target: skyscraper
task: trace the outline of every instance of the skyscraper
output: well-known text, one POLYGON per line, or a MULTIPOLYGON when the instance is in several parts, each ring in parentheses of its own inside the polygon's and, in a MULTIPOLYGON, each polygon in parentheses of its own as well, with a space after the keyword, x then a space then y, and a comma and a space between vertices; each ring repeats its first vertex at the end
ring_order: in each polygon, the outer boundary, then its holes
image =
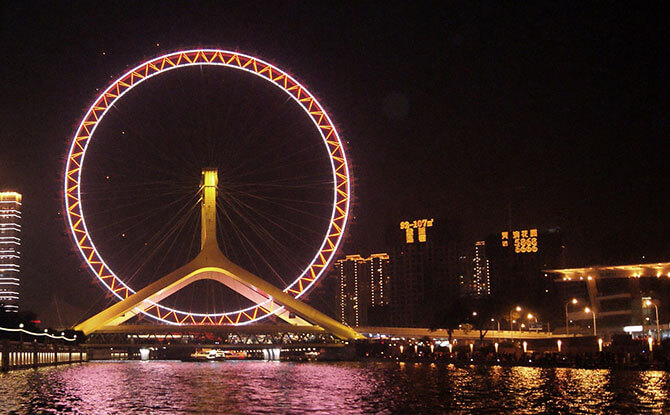
POLYGON ((369 271, 370 303, 368 309, 368 320, 367 324, 373 326, 386 326, 390 324, 390 315, 389 315, 391 299, 391 275, 390 258, 387 253, 381 253, 377 254, 373 254, 368 258, 369 266, 369 271))
POLYGON ((20 268, 19 264, 20 254, 19 250, 21 245, 20 234, 21 227, 20 223, 21 215, 20 210, 22 198, 21 194, 14 192, 0 192, 0 310, 6 312, 18 312, 19 289, 20 283, 19 274, 20 268))
POLYGON ((365 304, 365 297, 361 295, 364 290, 363 284, 365 284, 364 271, 367 268, 365 259, 360 255, 349 255, 344 258, 336 261, 335 265, 338 275, 339 287, 337 301, 338 299, 338 318, 341 323, 351 326, 358 326, 367 317, 364 312, 367 308, 367 304, 365 304))
POLYGON ((471 291, 474 297, 483 297, 491 294, 490 281, 490 267, 488 258, 486 256, 486 252, 485 241, 476 241, 475 246, 473 260, 473 271, 471 283, 471 291))
POLYGON ((534 226, 520 229, 505 230, 488 238, 486 242, 486 255, 490 261, 491 275, 491 288, 493 293, 502 300, 522 304, 533 309, 541 315, 546 316, 553 315, 556 308, 563 306, 556 300, 558 296, 554 293, 555 285, 552 276, 547 275, 542 269, 561 268, 563 247, 561 233, 559 228, 538 229, 534 226))
POLYGON ((351 326, 378 325, 385 323, 390 297, 390 282, 389 255, 385 253, 376 253, 366 258, 360 255, 349 255, 337 261, 335 265, 338 275, 338 319, 343 323, 351 326))
POLYGON ((394 247, 391 252, 391 315, 392 325, 404 327, 429 327, 434 318, 436 313, 445 303, 459 295, 457 276, 458 259, 454 246, 449 246, 428 232, 427 228, 433 228, 433 234, 437 225, 433 219, 420 219, 411 221, 404 221, 400 223, 400 228, 403 232, 403 243, 394 247))
POLYGON ((378 254, 372 254, 367 260, 369 263, 370 299, 370 308, 375 308, 388 306, 390 302, 390 280, 389 255, 385 253, 378 254))

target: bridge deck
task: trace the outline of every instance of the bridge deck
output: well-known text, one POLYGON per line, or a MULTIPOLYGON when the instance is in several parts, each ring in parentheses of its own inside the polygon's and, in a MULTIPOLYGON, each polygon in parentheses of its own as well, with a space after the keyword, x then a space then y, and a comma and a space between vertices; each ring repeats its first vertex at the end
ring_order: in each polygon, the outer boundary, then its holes
POLYGON ((300 333, 308 333, 321 334, 326 332, 323 328, 316 326, 297 326, 286 324, 256 324, 237 326, 225 325, 148 325, 129 325, 107 326, 97 329, 94 333, 105 334, 177 334, 203 333, 226 334, 232 333, 259 334, 300 333))

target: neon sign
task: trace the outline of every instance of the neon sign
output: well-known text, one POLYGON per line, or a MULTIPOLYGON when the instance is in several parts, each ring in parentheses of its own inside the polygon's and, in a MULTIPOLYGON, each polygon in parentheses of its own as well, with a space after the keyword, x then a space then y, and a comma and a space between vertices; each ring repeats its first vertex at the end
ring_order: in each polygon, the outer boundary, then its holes
POLYGON ((426 242, 427 238, 426 233, 426 228, 433 227, 434 219, 430 219, 420 219, 412 221, 404 221, 400 222, 400 229, 405 230, 406 234, 406 243, 415 243, 415 228, 417 231, 418 242, 426 242))

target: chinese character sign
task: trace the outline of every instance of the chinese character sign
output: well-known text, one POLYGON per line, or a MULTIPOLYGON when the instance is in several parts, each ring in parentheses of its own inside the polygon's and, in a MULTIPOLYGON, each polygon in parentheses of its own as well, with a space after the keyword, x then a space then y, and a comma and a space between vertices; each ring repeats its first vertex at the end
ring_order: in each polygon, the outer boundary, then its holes
POLYGON ((537 229, 533 228, 534 229, 520 230, 516 230, 509 232, 501 232, 501 246, 506 247, 510 246, 510 241, 512 241, 515 253, 534 253, 538 252, 538 234, 537 229), (512 234, 510 239, 510 232, 512 234))
POLYGON ((405 231, 406 243, 410 244, 415 242, 415 240, 418 240, 418 242, 427 242, 426 228, 433 226, 434 219, 418 219, 420 220, 408 221, 404 221, 400 223, 400 229, 405 231), (415 229, 417 238, 415 239, 415 229))

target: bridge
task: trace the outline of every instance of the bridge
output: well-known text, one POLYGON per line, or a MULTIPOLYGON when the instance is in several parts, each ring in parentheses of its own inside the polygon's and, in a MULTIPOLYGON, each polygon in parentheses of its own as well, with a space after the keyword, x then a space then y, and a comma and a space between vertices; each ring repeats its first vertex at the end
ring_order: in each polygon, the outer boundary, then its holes
MULTIPOLYGON (((450 339, 465 340, 480 340, 480 335, 479 330, 454 330, 450 336, 447 330, 443 329, 431 330, 427 328, 387 327, 371 327, 359 326, 354 329, 369 339, 384 338, 427 339, 442 341, 450 339)), ((518 331, 508 330, 486 330, 484 338, 486 340, 496 339, 501 340, 532 340, 565 338, 565 335, 559 335, 548 332, 518 331)))

